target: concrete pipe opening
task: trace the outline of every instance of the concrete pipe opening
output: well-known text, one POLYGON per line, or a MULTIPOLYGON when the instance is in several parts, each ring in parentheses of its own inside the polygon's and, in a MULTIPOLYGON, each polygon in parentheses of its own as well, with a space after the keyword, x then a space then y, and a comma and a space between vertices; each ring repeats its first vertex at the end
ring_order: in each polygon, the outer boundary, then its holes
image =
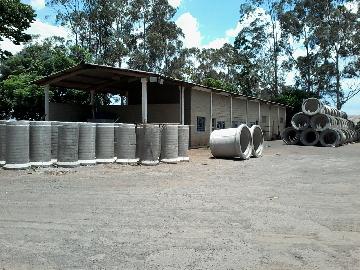
POLYGON ((306 100, 305 100, 302 105, 302 109, 305 114, 310 115, 314 115, 320 113, 323 107, 323 105, 320 100, 319 100, 315 98, 310 98, 306 100))
POLYGON ((255 125, 250 128, 250 133, 251 131, 253 145, 252 150, 252 157, 253 157, 257 158, 262 156, 263 151, 264 147, 264 136, 261 127, 257 125, 255 125))
POLYGON ((310 120, 309 116, 304 113, 301 112, 296 114, 292 117, 291 123, 294 128, 298 130, 303 130, 309 127, 310 125, 310 120))
POLYGON ((299 143, 300 139, 300 135, 299 131, 292 127, 288 127, 283 131, 281 135, 282 139, 283 140, 285 144, 290 145, 294 145, 299 143))
POLYGON ((325 147, 335 147, 339 145, 340 145, 341 139, 340 134, 337 130, 333 129, 328 129, 322 132, 321 132, 319 140, 320 140, 320 144, 325 147))
POLYGON ((243 124, 236 128, 224 129, 220 130, 216 130, 211 133, 210 140, 210 149, 213 156, 217 158, 232 158, 249 159, 252 153, 252 139, 250 130, 247 126, 243 124))
POLYGON ((311 128, 308 128, 301 133, 300 138, 301 143, 306 146, 315 146, 319 141, 319 133, 315 130, 311 128))
POLYGON ((318 114, 313 116, 312 115, 310 122, 311 120, 311 127, 317 131, 322 131, 327 129, 331 127, 332 125, 332 118, 325 114, 318 114))

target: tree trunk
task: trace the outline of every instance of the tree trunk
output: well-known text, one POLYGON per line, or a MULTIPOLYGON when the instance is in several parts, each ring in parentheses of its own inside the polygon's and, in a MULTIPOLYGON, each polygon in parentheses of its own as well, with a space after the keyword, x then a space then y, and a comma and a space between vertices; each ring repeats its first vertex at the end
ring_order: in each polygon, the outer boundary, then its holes
POLYGON ((339 54, 337 50, 336 53, 336 72, 336 106, 338 110, 340 110, 342 106, 341 97, 340 80, 339 62, 339 54))
POLYGON ((278 60, 277 43, 277 39, 275 31, 275 23, 273 23, 273 41, 274 59, 274 87, 275 95, 279 94, 278 89, 278 60))

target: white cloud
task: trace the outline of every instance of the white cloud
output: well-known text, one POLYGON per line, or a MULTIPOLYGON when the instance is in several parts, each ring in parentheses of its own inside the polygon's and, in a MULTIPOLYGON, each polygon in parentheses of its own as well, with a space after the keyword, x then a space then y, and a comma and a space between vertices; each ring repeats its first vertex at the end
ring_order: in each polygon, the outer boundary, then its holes
POLYGON ((359 3, 356 1, 351 1, 349 2, 348 2, 344 4, 346 8, 352 12, 353 13, 357 13, 357 12, 359 8, 359 3))
POLYGON ((175 8, 179 7, 181 5, 181 1, 183 0, 168 0, 169 4, 175 8))
POLYGON ((39 10, 44 8, 45 6, 45 0, 31 0, 30 3, 30 4, 34 9, 39 10))
POLYGON ((188 12, 181 15, 180 16, 176 21, 176 25, 181 28, 185 36, 184 40, 183 40, 185 47, 189 48, 192 47, 201 47, 201 42, 202 38, 200 33, 198 20, 194 17, 188 12))
MULTIPOLYGON (((45 23, 38 19, 31 24, 30 28, 26 30, 26 33, 39 36, 39 39, 42 40, 49 37, 56 36, 62 37, 66 39, 69 39, 71 35, 70 34, 66 28, 61 26, 56 26, 46 23, 45 23)), ((18 52, 22 49, 24 45, 17 45, 13 44, 10 40, 6 39, 4 41, 0 42, 0 45, 2 49, 12 52, 14 54, 18 52)))
POLYGON ((208 48, 217 49, 221 48, 224 44, 229 42, 229 39, 225 37, 226 38, 218 38, 211 41, 207 44, 202 47, 204 48, 208 48))

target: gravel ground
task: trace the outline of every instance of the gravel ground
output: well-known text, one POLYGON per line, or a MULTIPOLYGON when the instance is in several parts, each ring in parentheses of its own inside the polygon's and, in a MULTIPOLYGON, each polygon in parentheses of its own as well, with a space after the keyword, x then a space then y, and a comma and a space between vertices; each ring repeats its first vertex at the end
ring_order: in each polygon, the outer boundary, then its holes
POLYGON ((202 149, 190 151, 192 162, 175 165, 162 165, 155 167, 100 165, 95 167, 71 169, 45 169, 16 172, 0 170, 0 269, 293 269, 360 269, 360 143, 337 148, 286 146, 277 141, 267 143, 263 158, 246 161, 212 159, 209 151, 202 149))

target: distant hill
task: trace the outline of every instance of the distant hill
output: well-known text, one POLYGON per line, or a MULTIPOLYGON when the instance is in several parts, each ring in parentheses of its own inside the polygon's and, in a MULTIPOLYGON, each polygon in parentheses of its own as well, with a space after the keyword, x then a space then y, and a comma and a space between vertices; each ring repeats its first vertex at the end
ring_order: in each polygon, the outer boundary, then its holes
POLYGON ((360 115, 350 115, 349 114, 348 119, 354 121, 352 122, 356 123, 360 121, 360 115))

